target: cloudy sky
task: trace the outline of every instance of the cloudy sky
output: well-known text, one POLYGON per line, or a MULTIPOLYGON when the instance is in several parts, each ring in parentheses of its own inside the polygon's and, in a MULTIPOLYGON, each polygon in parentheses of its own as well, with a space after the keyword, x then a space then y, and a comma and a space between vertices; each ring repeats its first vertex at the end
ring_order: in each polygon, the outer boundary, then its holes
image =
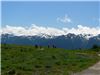
MULTIPOLYGON (((78 30, 78 29, 82 30, 82 28, 84 32, 88 32, 86 31, 86 27, 89 33, 90 32, 92 32, 89 30, 93 29, 92 33, 93 32, 95 31, 95 32, 99 33, 99 32, 95 30, 99 30, 100 32, 100 16, 99 18, 100 12, 100 2, 98 1, 61 1, 45 2, 27 1, 28 2, 23 1, 15 2, 9 1, 6 1, 2 2, 2 27, 5 28, 6 31, 10 29, 10 27, 13 31, 9 31, 12 32, 14 32, 14 27, 16 27, 15 29, 17 29, 18 27, 19 31, 17 32, 21 33, 21 30, 19 28, 21 27, 25 29, 25 28, 29 27, 28 29, 32 28, 31 27, 35 28, 36 26, 39 27, 46 28, 50 27, 52 32, 53 30, 51 29, 58 30, 66 31, 66 28, 68 33, 68 30, 73 33, 76 29, 76 31, 83 32, 78 30), (75 30, 74 31, 70 31, 71 30, 75 30), (32 25, 33 24, 35 25, 32 25)), ((58 32, 60 31, 55 31, 58 32)), ((61 33, 63 33, 62 31, 61 33)))

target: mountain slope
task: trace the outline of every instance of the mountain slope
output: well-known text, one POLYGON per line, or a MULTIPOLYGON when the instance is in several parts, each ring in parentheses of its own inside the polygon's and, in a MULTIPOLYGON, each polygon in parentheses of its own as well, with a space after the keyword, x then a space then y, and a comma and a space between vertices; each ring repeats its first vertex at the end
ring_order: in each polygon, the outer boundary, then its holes
POLYGON ((43 35, 45 34, 41 35, 29 36, 17 36, 10 34, 2 34, 1 37, 1 43, 15 44, 30 45, 37 45, 35 44, 43 46, 49 46, 47 45, 51 46, 54 45, 59 48, 73 49, 86 48, 90 48, 95 44, 99 45, 100 47, 100 34, 96 36, 93 36, 89 34, 85 35, 79 34, 81 35, 77 35, 69 33, 70 34, 58 36, 43 35))

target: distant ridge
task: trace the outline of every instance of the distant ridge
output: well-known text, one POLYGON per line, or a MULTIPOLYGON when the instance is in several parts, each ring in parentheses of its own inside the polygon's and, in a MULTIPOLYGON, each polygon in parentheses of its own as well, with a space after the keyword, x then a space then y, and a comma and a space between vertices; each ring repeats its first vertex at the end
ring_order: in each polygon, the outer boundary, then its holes
POLYGON ((52 45, 50 46, 54 45, 59 48, 72 49, 77 49, 86 48, 90 48, 95 44, 99 45, 100 47, 100 34, 96 35, 98 36, 93 36, 90 34, 86 34, 82 35, 82 34, 77 35, 69 33, 70 34, 65 35, 55 36, 50 35, 52 36, 44 34, 31 36, 27 36, 21 35, 23 36, 18 36, 11 34, 1 34, 1 43, 16 44, 29 45, 33 45, 37 44, 38 45, 45 46, 52 45))

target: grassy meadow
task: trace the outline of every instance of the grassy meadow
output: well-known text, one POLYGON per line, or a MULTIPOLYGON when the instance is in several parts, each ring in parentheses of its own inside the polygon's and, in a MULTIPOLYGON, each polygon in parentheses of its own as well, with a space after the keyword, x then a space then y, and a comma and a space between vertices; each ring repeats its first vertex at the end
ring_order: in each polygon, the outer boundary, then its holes
POLYGON ((73 73, 81 71, 85 69, 94 64, 100 60, 100 58, 97 54, 99 53, 96 51, 91 49, 85 50, 67 50, 58 48, 44 47, 27 46, 22 45, 6 44, 1 44, 1 75, 71 75, 73 73))

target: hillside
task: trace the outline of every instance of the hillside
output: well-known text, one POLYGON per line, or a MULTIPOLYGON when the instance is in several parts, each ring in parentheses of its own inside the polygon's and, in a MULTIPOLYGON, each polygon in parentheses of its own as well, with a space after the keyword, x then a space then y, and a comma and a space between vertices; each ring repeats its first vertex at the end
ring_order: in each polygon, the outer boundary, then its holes
POLYGON ((1 55, 1 75, 69 75, 73 73, 78 72, 89 67, 90 66, 94 64, 98 61, 100 60, 100 57, 97 56, 97 52, 96 52, 93 50, 66 50, 58 48, 41 47, 35 46, 28 46, 9 44, 1 44, 1 52, 2 50, 1 55))

